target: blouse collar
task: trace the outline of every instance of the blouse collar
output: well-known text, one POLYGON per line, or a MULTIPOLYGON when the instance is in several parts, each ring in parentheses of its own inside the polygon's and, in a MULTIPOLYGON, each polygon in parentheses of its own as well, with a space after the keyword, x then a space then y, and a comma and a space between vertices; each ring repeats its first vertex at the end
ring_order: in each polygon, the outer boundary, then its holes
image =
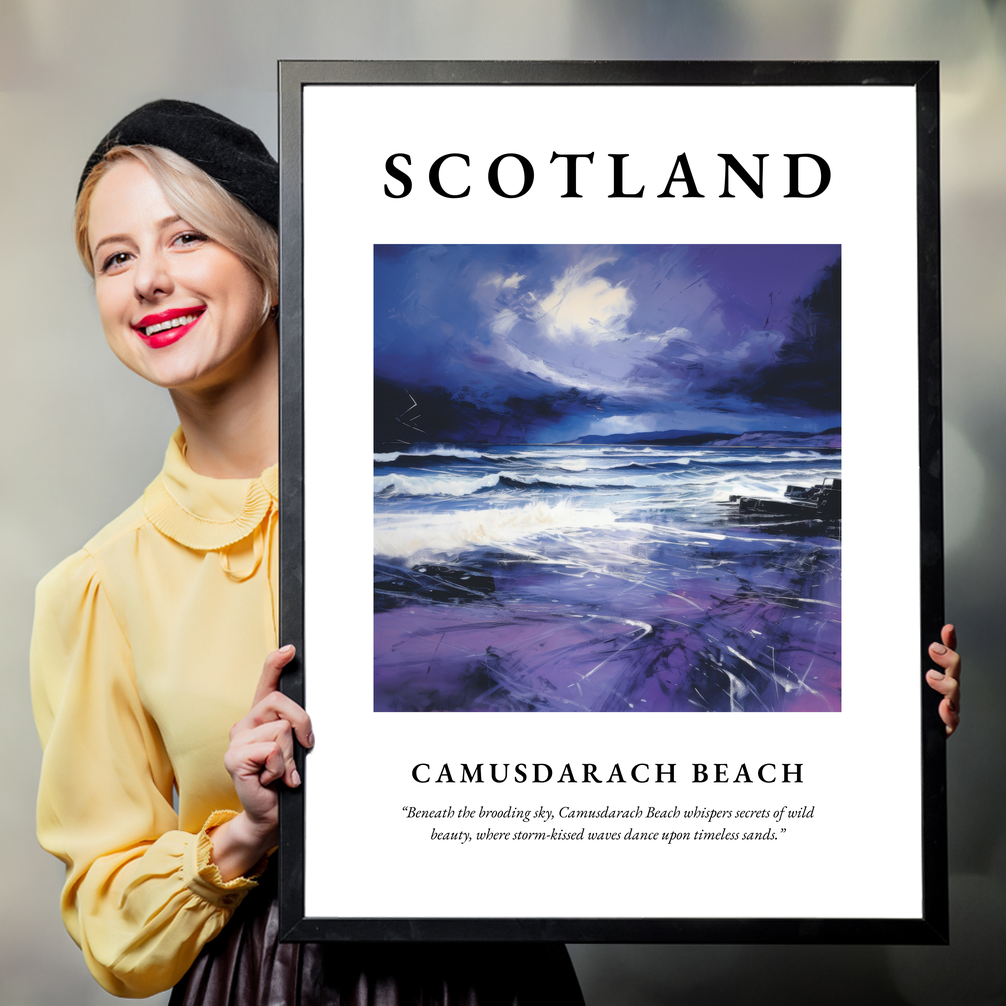
POLYGON ((195 473, 185 459, 185 442, 180 426, 169 442, 162 471, 146 490, 142 501, 145 515, 159 531, 186 547, 200 551, 212 551, 225 548, 244 538, 257 528, 270 509, 276 510, 278 502, 278 465, 267 468, 258 479, 217 479, 195 473))

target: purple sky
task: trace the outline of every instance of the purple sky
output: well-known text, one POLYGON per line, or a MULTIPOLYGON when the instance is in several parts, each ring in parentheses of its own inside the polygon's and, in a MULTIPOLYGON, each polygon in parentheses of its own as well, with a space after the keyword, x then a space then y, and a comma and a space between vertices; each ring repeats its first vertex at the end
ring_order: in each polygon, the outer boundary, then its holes
MULTIPOLYGON (((465 415, 520 416, 521 436, 529 442, 550 442, 585 435, 673 429, 742 431, 756 429, 817 431, 840 425, 840 329, 838 279, 839 246, 747 245, 691 246, 379 246, 375 248, 375 375, 415 396, 440 388, 465 415), (834 281, 812 298, 816 285, 829 275, 834 281)), ((451 419, 442 419, 441 434, 451 437, 451 419)))

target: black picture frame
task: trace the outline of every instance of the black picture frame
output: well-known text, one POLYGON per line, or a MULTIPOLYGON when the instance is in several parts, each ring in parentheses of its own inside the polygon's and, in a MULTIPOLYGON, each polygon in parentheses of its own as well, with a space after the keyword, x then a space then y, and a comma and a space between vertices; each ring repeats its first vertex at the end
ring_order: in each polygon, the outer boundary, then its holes
POLYGON ((921 636, 917 643, 922 720, 919 729, 922 793, 918 838, 922 849, 922 905, 918 918, 450 918, 311 917, 305 914, 305 807, 311 796, 311 760, 299 749, 296 756, 304 785, 296 791, 282 790, 279 865, 281 931, 286 941, 487 941, 872 944, 936 944, 948 942, 948 905, 944 729, 936 713, 939 697, 924 684, 928 643, 938 638, 944 609, 943 580, 940 339, 939 64, 926 62, 514 62, 282 61, 279 66, 281 197, 280 221, 281 445, 281 558, 280 641, 295 643, 299 653, 282 678, 283 691, 311 711, 309 673, 311 654, 305 647, 304 565, 312 560, 304 548, 304 434, 302 137, 302 101, 305 86, 400 85, 435 88, 461 84, 500 88, 516 85, 630 86, 635 85, 782 88, 795 86, 910 87, 915 92, 918 278, 918 363, 921 636))

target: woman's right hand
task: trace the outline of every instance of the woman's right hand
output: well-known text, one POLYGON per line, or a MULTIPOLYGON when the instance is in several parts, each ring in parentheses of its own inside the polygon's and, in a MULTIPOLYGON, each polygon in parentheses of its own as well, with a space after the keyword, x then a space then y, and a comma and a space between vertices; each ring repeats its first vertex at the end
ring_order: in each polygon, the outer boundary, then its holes
POLYGON ((960 719, 960 691, 961 659, 957 651, 958 644, 955 627, 951 624, 943 625, 941 633, 941 642, 931 644, 929 648, 930 657, 944 670, 929 669, 926 676, 928 685, 943 696, 939 706, 939 714, 945 725, 946 736, 949 737, 958 727, 960 719))
POLYGON ((224 762, 243 808, 242 813, 209 832, 213 848, 211 857, 226 882, 251 870, 278 841, 278 792, 274 784, 281 780, 292 789, 298 787, 301 781, 295 765, 293 743, 294 733, 304 747, 311 748, 314 742, 310 717, 302 707, 278 690, 279 679, 283 669, 296 654, 293 645, 269 653, 249 713, 232 727, 224 762))

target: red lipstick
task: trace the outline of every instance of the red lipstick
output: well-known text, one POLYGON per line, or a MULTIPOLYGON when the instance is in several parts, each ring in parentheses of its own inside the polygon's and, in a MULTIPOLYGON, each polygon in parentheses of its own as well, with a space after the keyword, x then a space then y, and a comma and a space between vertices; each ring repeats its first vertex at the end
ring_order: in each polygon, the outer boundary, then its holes
POLYGON ((178 341, 192 329, 206 309, 204 305, 171 309, 146 316, 132 325, 134 332, 151 348, 161 348, 178 341), (182 324, 177 323, 182 319, 190 319, 182 324))

